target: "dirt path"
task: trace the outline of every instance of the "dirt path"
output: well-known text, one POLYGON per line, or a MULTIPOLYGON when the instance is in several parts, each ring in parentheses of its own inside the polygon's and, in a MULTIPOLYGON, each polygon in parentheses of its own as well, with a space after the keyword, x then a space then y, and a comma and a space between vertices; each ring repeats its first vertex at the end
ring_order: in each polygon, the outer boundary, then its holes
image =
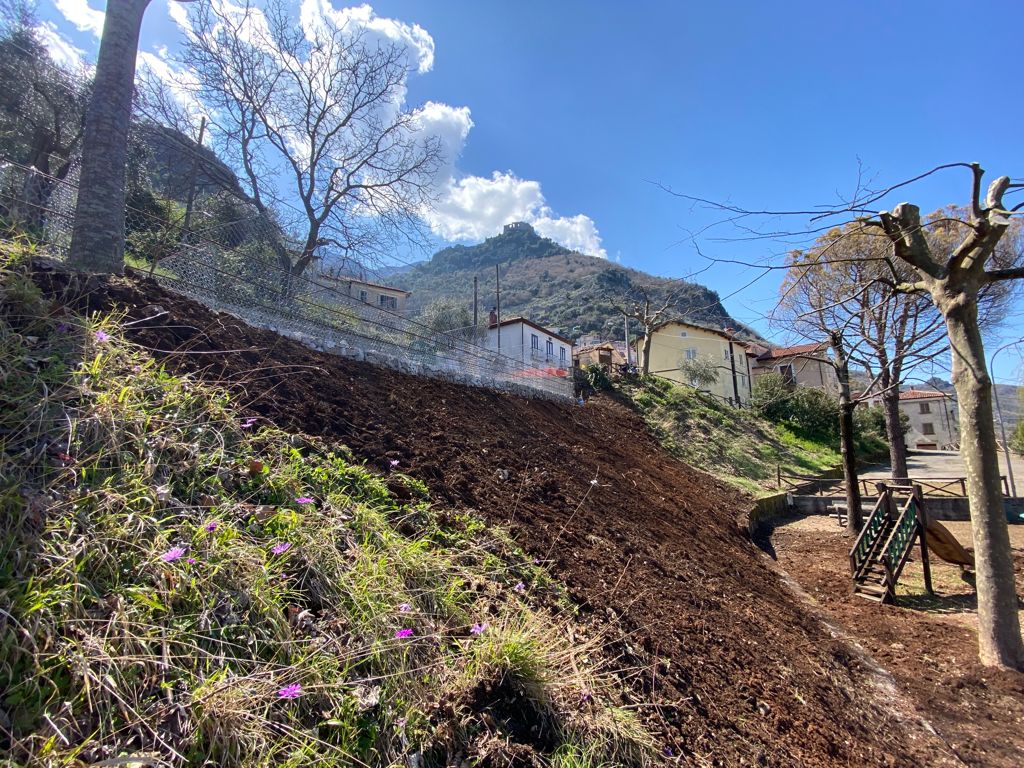
MULTIPOLYGON (((855 638, 896 680, 899 688, 913 703, 919 715, 928 720, 964 765, 998 768, 1018 768, 1024 764, 1024 674, 994 671, 981 667, 976 660, 976 602, 972 586, 961 579, 957 567, 933 560, 932 576, 937 598, 924 593, 922 569, 917 561, 909 563, 900 582, 900 606, 882 605, 852 596, 848 568, 849 541, 830 517, 812 516, 789 521, 777 527, 771 538, 780 564, 843 630, 855 638)), ((1024 526, 1011 526, 1019 593, 1024 591, 1024 526)), ((964 545, 971 544, 969 523, 944 523, 964 545)))

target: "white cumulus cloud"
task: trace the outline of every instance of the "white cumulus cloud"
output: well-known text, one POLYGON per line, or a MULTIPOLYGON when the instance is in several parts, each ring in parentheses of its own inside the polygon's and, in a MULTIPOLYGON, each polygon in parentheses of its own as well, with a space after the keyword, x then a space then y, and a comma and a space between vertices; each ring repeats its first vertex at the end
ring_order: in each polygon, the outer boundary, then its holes
POLYGON ((514 221, 525 221, 532 224, 539 233, 567 247, 589 255, 607 258, 607 254, 601 243, 601 238, 594 221, 582 213, 567 218, 556 215, 547 204, 538 181, 521 179, 511 172, 496 172, 490 178, 471 176, 451 180, 442 188, 440 197, 434 209, 427 214, 428 222, 435 233, 446 240, 481 240, 499 233, 505 224, 514 221))
POLYGON ((97 37, 101 37, 106 12, 91 8, 86 0, 54 0, 55 6, 65 19, 81 31, 88 31, 97 37))
POLYGON ((76 47, 65 37, 56 28, 51 22, 43 22, 35 27, 33 31, 41 42, 46 48, 51 58, 59 66, 72 70, 81 69, 84 65, 84 51, 76 47))

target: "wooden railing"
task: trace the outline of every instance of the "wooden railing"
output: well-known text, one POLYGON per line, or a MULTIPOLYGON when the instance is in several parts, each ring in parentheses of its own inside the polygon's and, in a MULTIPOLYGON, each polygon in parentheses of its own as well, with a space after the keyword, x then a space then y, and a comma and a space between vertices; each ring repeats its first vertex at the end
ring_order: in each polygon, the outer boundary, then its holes
POLYGON ((872 511, 860 532, 849 554, 851 571, 855 580, 872 560, 880 539, 886 529, 889 521, 891 497, 891 490, 883 489, 872 511))
MULTIPOLYGON (((932 589, 926 542, 924 539, 927 522, 921 486, 915 485, 910 488, 910 496, 904 506, 896 523, 881 550, 881 560, 884 566, 886 575, 886 587, 891 599, 895 599, 895 588, 902 570, 909 558, 916 539, 921 536, 922 560, 926 590, 930 594, 932 589)), ((906 485, 895 488, 906 489, 906 485)))
MULTIPOLYGON (((841 496, 845 494, 844 481, 840 478, 825 478, 803 475, 783 474, 780 469, 777 473, 777 488, 801 495, 812 495, 821 496, 830 495, 841 496)), ((899 487, 906 488, 919 485, 923 495, 940 496, 956 496, 965 497, 967 494, 966 477, 925 477, 903 479, 899 487)), ((862 478, 858 480, 863 496, 874 495, 873 486, 879 482, 880 478, 862 478)), ((1007 476, 1001 476, 1002 492, 1005 497, 1010 497, 1010 490, 1007 476)))

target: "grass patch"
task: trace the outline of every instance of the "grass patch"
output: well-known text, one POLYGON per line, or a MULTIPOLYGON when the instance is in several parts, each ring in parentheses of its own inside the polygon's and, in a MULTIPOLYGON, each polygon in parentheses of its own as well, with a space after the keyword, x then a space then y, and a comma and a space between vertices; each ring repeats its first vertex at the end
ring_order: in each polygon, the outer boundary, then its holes
POLYGON ((502 533, 472 517, 432 507, 422 484, 396 473, 386 478, 361 465, 341 446, 291 434, 237 414, 227 393, 171 374, 121 336, 117 317, 81 317, 43 299, 29 277, 29 249, 8 244, 0 250, 0 682, 4 749, 18 765, 127 763, 240 766, 447 765, 461 761, 505 763, 526 748, 539 762, 560 765, 643 765, 656 760, 657 747, 632 715, 615 707, 616 687, 596 643, 577 643, 569 613, 545 608, 565 604, 558 586, 502 533), (511 713, 496 692, 517 695, 528 706, 511 713), (396 480, 407 486, 404 502, 387 489, 396 480))
POLYGON ((654 376, 619 381, 617 388, 637 409, 665 448, 678 458, 756 496, 773 493, 779 466, 784 474, 818 474, 838 466, 841 456, 832 446, 799 437, 787 428, 769 422, 751 410, 733 408, 710 396, 654 376))

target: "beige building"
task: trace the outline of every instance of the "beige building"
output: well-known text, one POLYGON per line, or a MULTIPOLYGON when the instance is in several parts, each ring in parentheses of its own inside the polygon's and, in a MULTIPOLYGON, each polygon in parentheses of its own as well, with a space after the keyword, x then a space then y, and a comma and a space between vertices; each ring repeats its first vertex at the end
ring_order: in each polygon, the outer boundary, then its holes
POLYGON ((823 342, 770 349, 762 345, 752 344, 747 347, 755 356, 752 369, 754 380, 771 373, 779 373, 789 386, 821 389, 832 394, 837 394, 839 389, 838 380, 835 370, 831 365, 805 356, 828 357, 828 344, 823 342))
MULTIPOLYGON (((959 427, 957 417, 957 406, 955 398, 949 394, 935 390, 912 390, 900 391, 899 407, 908 418, 909 426, 906 436, 906 443, 909 448, 920 450, 932 450, 953 449, 959 446, 959 427)), ((866 400, 872 404, 881 404, 881 399, 877 395, 866 400)))
MULTIPOLYGON (((733 404, 748 405, 752 394, 752 380, 750 362, 745 343, 738 340, 730 333, 681 321, 669 321, 656 326, 651 335, 649 373, 687 385, 692 384, 680 371, 680 365, 687 360, 713 360, 719 373, 718 381, 705 391, 733 404)), ((644 337, 635 343, 639 367, 643 365, 644 337)))
POLYGON ((325 290, 324 295, 328 297, 331 292, 338 293, 374 307, 394 312, 404 312, 408 298, 412 293, 398 288, 363 281, 349 277, 339 277, 327 275, 322 275, 318 280, 325 290))

